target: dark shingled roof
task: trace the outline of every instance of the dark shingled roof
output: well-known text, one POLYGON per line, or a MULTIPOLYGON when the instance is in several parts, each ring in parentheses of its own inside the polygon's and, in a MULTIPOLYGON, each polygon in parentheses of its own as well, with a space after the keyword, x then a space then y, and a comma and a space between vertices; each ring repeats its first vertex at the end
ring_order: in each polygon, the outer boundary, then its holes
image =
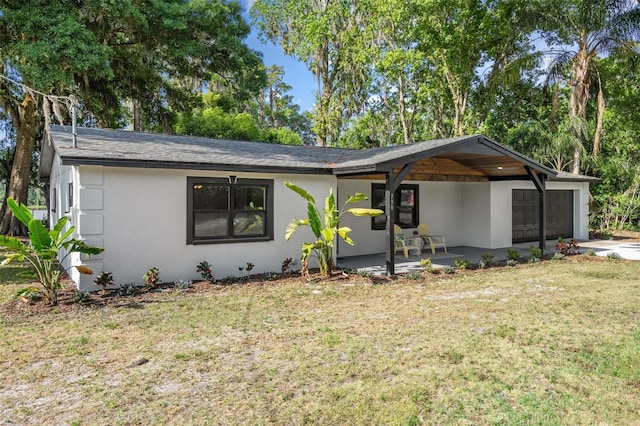
MULTIPOLYGON (((453 152, 459 155, 487 155, 508 157, 547 175, 550 179, 558 179, 556 172, 518 153, 483 136, 468 136, 363 150, 302 146, 297 146, 150 133, 77 127, 75 148, 71 127, 52 125, 47 133, 41 157, 40 176, 46 178, 50 172, 54 150, 58 152, 64 165, 94 165, 205 170, 330 174, 335 175, 379 172, 389 170, 420 158, 433 157, 453 152)), ((583 176, 566 174, 562 180, 588 180, 583 176)))
POLYGON ((49 133, 50 140, 61 156, 64 164, 138 165, 142 167, 153 167, 206 169, 210 168, 227 170, 240 167, 252 167, 258 170, 279 170, 288 169, 319 173, 331 173, 332 166, 352 150, 335 149, 304 146, 293 146, 255 142, 224 140, 198 137, 88 128, 77 128, 77 144, 74 149, 71 127, 51 126, 49 133))

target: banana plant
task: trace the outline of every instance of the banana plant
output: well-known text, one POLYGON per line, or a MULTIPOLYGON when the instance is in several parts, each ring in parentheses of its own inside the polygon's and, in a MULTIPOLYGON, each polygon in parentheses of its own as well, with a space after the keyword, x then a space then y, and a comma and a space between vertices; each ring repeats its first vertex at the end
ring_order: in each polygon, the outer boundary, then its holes
POLYGON ((315 237, 315 241, 302 243, 302 270, 304 274, 308 273, 308 259, 312 254, 317 257, 320 276, 327 276, 334 270, 333 249, 338 236, 344 240, 347 244, 354 245, 354 241, 349 236, 351 229, 347 227, 340 227, 341 217, 347 212, 358 217, 373 217, 383 214, 383 210, 367 208, 352 208, 346 209, 347 205, 369 199, 362 193, 357 193, 348 198, 341 209, 337 208, 332 188, 330 188, 328 196, 325 200, 324 208, 321 214, 316 205, 314 198, 304 189, 290 182, 284 182, 285 186, 300 195, 307 203, 307 211, 308 217, 303 219, 295 218, 288 224, 284 238, 288 241, 300 226, 309 226, 315 237))
MULTIPOLYGON (((60 278, 62 271, 60 264, 72 253, 81 253, 89 255, 94 255, 100 253, 105 249, 88 245, 82 241, 71 237, 74 231, 74 226, 64 231, 68 218, 64 217, 60 218, 51 230, 47 230, 40 220, 34 218, 26 205, 18 203, 9 197, 7 204, 16 218, 28 228, 29 242, 25 243, 15 237, 0 235, 0 246, 9 252, 0 267, 14 261, 21 262, 28 261, 34 269, 22 273, 36 279, 43 287, 43 297, 45 302, 54 305, 58 302, 58 292, 61 287, 60 278), (58 259, 62 251, 63 257, 58 259)), ((93 274, 91 270, 83 266, 73 266, 82 274, 93 274)))

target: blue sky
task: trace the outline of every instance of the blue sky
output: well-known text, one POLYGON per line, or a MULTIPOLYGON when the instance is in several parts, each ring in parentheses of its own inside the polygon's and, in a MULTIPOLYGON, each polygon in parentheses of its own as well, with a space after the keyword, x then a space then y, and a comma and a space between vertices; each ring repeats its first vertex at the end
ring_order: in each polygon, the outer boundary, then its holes
MULTIPOLYGON (((288 93, 293 96, 295 102, 300 105, 301 111, 306 111, 312 108, 317 87, 314 81, 311 73, 303 62, 298 61, 291 57, 283 54, 281 48, 271 43, 265 44, 259 40, 257 30, 252 27, 252 31, 246 41, 247 45, 253 49, 262 53, 265 65, 279 65, 284 67, 285 72, 284 81, 292 87, 292 90, 288 93)), ((255 0, 241 0, 241 4, 247 12, 253 4, 255 0)), ((245 19, 250 22, 248 11, 245 15, 245 19)))

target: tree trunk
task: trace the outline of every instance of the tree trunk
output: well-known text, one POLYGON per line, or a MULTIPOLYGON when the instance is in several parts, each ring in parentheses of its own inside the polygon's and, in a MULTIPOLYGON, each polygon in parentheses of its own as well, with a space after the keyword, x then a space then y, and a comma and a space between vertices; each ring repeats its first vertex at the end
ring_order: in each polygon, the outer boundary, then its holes
POLYGON ((593 157, 596 158, 599 156, 601 140, 602 133, 603 127, 603 121, 605 109, 605 100, 600 79, 598 78, 599 85, 597 99, 597 114, 596 127, 594 136, 593 147, 593 157))
MULTIPOLYGON (((31 172, 31 167, 33 154, 35 147, 35 139, 38 132, 38 127, 37 106, 31 95, 27 92, 22 102, 17 107, 18 117, 12 117, 16 132, 16 146, 11 173, 7 187, 7 196, 14 199, 16 202, 27 204, 28 194, 31 172)), ((21 223, 13 215, 10 209, 6 209, 0 221, 0 234, 11 235, 26 235, 26 231, 21 223)))
MULTIPOLYGON (((573 87, 570 95, 569 110, 570 117, 576 118, 573 125, 576 138, 582 142, 586 138, 582 131, 582 126, 580 122, 586 118, 586 109, 589 97, 589 72, 591 63, 591 59, 584 47, 586 42, 581 40, 579 44, 579 51, 574 60, 572 73, 573 75, 573 87)), ((582 147, 578 143, 574 149, 572 172, 578 175, 581 171, 581 163, 582 147)))
POLYGON ((404 84, 404 77, 401 75, 398 79, 398 105, 401 124, 402 125, 403 139, 404 144, 408 144, 412 142, 411 139, 411 133, 410 124, 408 121, 406 109, 406 104, 404 96, 405 85, 404 84))
POLYGON ((141 130, 141 123, 140 108, 139 103, 137 99, 133 99, 131 102, 132 109, 133 115, 133 131, 138 132, 142 131, 141 130))
POLYGON ((329 70, 329 59, 328 42, 325 41, 318 52, 318 59, 315 72, 316 78, 319 83, 321 92, 320 99, 316 107, 316 111, 317 123, 316 128, 317 142, 319 146, 324 147, 328 145, 328 137, 330 133, 330 122, 329 118, 330 114, 330 105, 333 92, 332 87, 332 82, 329 70))
POLYGON ((466 111, 468 92, 463 91, 460 87, 461 86, 455 75, 448 70, 448 67, 445 66, 445 71, 444 71, 449 90, 452 96, 454 107, 454 119, 451 134, 451 136, 464 136, 465 128, 464 118, 466 111))

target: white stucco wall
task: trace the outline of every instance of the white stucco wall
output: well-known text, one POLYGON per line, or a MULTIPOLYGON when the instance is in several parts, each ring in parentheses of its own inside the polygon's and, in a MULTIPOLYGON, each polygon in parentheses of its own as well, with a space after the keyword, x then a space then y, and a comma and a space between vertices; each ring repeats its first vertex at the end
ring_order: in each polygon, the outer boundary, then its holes
MULTIPOLYGON (((117 284, 132 283, 143 284, 142 276, 150 267, 159 267, 161 280, 166 282, 200 278, 195 266, 204 259, 212 265, 214 278, 220 279, 230 275, 242 275, 238 268, 251 261, 255 266, 252 273, 279 272, 283 259, 290 257, 296 260, 296 268, 300 267, 299 259, 302 242, 311 240, 311 229, 303 227, 287 242, 284 238, 286 226, 294 216, 307 217, 306 201, 284 186, 283 182, 289 180, 306 189, 318 200, 324 200, 331 186, 336 191, 336 179, 332 176, 259 174, 255 173, 232 173, 240 179, 270 179, 274 181, 274 241, 264 242, 187 245, 187 176, 228 178, 231 173, 180 170, 140 169, 93 166, 80 166, 80 185, 78 199, 78 235, 89 243, 102 246, 105 250, 101 257, 82 261, 97 273, 103 270, 112 272, 117 284)), ((80 289, 95 290, 93 282, 94 276, 81 278, 80 289)))
MULTIPOLYGON (((510 247, 512 240, 512 189, 535 189, 534 183, 527 181, 500 181, 491 183, 491 211, 495 213, 491 215, 491 244, 488 248, 510 247)), ((574 190, 574 228, 573 233, 575 238, 588 240, 589 236, 588 222, 589 206, 589 184, 585 182, 558 182, 550 181, 546 183, 546 190, 574 190)))
MULTIPOLYGON (((161 280, 169 282, 183 279, 199 279, 195 266, 204 259, 213 266, 214 278, 221 279, 229 275, 240 275, 238 268, 250 262, 256 265, 252 273, 279 272, 283 260, 288 257, 294 258, 298 269, 302 242, 313 240, 310 228, 302 227, 289 242, 284 240, 285 228, 293 217, 307 217, 306 202, 282 183, 288 179, 309 191, 321 208, 331 186, 335 190, 340 208, 351 193, 362 192, 370 196, 372 180, 338 179, 332 176, 298 175, 280 175, 257 173, 232 173, 242 179, 270 179, 274 181, 274 240, 266 242, 190 245, 186 244, 187 198, 187 176, 228 178, 230 173, 183 170, 140 169, 93 166, 62 167, 56 155, 51 173, 51 188, 57 188, 56 212, 49 212, 53 223, 65 213, 70 219, 70 225, 76 226, 76 236, 89 244, 104 247, 104 254, 90 257, 70 256, 64 266, 83 264, 95 271, 93 276, 80 276, 72 267, 69 271, 81 290, 95 290, 93 280, 100 271, 112 271, 117 284, 131 283, 142 284, 145 271, 154 266, 159 267, 161 280), (73 183, 74 205, 68 208, 68 183, 73 183)), ((484 183, 422 182, 406 181, 419 186, 419 222, 429 224, 432 233, 446 236, 448 247, 460 245, 488 248, 511 247, 512 223, 512 189, 534 189, 533 183, 525 181, 509 181, 484 183)), ((350 256, 385 252, 385 230, 372 230, 370 217, 358 218, 346 213, 341 224, 352 229, 353 247, 338 241, 338 256, 350 256)), ((574 190, 574 237, 588 239, 588 183, 548 182, 547 189, 574 190)), ((356 206, 370 207, 370 200, 356 206)), ((413 229, 404 229, 408 236, 413 229)))
POLYGON ((492 233, 491 188, 488 182, 477 183, 466 183, 462 184, 462 220, 460 228, 462 231, 462 245, 474 247, 485 247, 491 244, 492 233))
MULTIPOLYGON (((448 247, 461 245, 492 249, 512 247, 512 189, 535 189, 533 183, 526 181, 505 181, 474 183, 436 182, 422 182, 406 181, 405 183, 419 184, 419 222, 429 224, 432 234, 445 235, 448 247)), ((340 241, 338 245, 338 256, 348 256, 381 253, 385 252, 385 230, 371 230, 370 219, 345 215, 341 224, 352 229, 351 237, 355 242, 355 246, 350 246, 340 241)), ((574 236, 579 239, 588 239, 589 184, 580 182, 547 182, 547 190, 574 190, 574 236)), ((371 181, 356 179, 339 179, 339 194, 340 206, 352 193, 361 192, 371 196, 371 181)), ((370 201, 361 203, 361 207, 370 207, 370 201)), ((404 229, 405 234, 411 235, 412 229, 404 229)))
MULTIPOLYGON (((55 225, 59 219, 65 216, 69 219, 65 228, 65 232, 70 226, 76 226, 76 230, 73 235, 74 239, 78 237, 77 228, 77 211, 73 205, 69 206, 69 184, 73 182, 74 204, 77 196, 76 184, 78 177, 78 172, 77 168, 61 165, 60 156, 56 154, 53 161, 50 178, 50 211, 48 212, 51 226, 55 225)), ((63 267, 69 274, 72 279, 77 282, 80 280, 80 275, 76 269, 71 266, 81 265, 80 259, 78 254, 72 254, 68 256, 64 249, 59 256, 63 267)))

